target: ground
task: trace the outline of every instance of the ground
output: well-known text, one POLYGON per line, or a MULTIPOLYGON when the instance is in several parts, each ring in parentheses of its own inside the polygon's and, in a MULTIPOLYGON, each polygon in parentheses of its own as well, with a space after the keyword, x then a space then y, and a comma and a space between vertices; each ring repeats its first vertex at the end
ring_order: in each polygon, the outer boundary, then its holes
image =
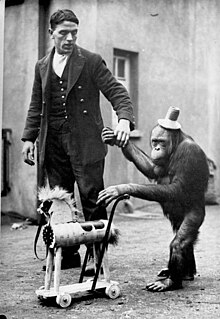
MULTIPOLYGON (((43 303, 36 297, 35 290, 44 284, 44 273, 41 269, 45 262, 37 260, 33 251, 33 240, 38 226, 29 225, 24 229, 11 230, 11 224, 1 225, 2 232, 0 252, 1 261, 0 268, 1 292, 0 315, 4 315, 9 319, 66 319, 70 318, 85 319, 95 318, 100 319, 123 319, 156 318, 182 319, 186 318, 213 319, 220 318, 220 267, 220 240, 219 236, 220 222, 220 215, 219 206, 207 206, 207 212, 205 221, 201 228, 200 236, 195 250, 198 274, 193 282, 184 282, 184 288, 176 291, 158 293, 154 293, 144 290, 145 284, 155 278, 158 271, 167 264, 169 242, 172 238, 172 231, 169 223, 163 216, 158 205, 152 205, 146 207, 143 211, 130 214, 115 213, 114 224, 121 229, 121 236, 119 244, 116 248, 110 247, 109 252, 109 260, 111 272, 111 279, 119 282, 121 289, 121 296, 113 300, 101 295, 95 295, 74 299, 69 307, 65 309, 58 307, 54 301, 43 303)), ((79 280, 80 269, 64 270, 61 276, 62 284, 74 284, 79 280)), ((43 257, 45 253, 43 245, 40 241, 39 246, 39 254, 43 257)), ((82 245, 80 251, 82 258, 85 250, 82 245)))

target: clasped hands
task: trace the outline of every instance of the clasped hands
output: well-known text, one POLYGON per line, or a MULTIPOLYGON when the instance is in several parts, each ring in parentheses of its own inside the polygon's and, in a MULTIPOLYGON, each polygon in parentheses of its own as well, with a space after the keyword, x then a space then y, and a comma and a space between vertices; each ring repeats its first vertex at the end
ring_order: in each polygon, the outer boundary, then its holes
POLYGON ((124 119, 120 119, 118 124, 114 131, 111 128, 105 127, 102 132, 102 139, 104 143, 111 145, 117 145, 118 147, 122 147, 122 148, 126 146, 128 142, 130 133, 130 123, 128 120, 124 119))
MULTIPOLYGON (((107 206, 115 199, 120 195, 125 194, 126 192, 127 184, 119 184, 121 185, 110 186, 103 190, 99 192, 97 203, 98 204, 105 202, 106 206, 107 206)), ((107 144, 112 145, 110 146, 116 145, 119 147, 123 147, 127 145, 127 142, 129 138, 129 134, 127 140, 122 143, 120 140, 119 142, 115 133, 111 128, 107 127, 104 127, 102 133, 102 139, 105 144, 107 144)))

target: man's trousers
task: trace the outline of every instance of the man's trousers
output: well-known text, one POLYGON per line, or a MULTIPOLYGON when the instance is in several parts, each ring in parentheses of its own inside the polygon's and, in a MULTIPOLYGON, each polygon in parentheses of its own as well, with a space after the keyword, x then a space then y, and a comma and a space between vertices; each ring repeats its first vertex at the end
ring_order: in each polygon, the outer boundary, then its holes
POLYGON ((105 207, 96 205, 98 194, 104 187, 103 179, 104 167, 104 159, 89 165, 81 165, 79 155, 77 152, 77 145, 73 149, 73 142, 70 143, 70 136, 68 126, 64 126, 62 131, 49 130, 46 143, 45 164, 46 174, 51 188, 59 186, 65 189, 74 195, 74 185, 77 183, 81 201, 85 221, 101 219, 107 219, 107 213, 105 207))

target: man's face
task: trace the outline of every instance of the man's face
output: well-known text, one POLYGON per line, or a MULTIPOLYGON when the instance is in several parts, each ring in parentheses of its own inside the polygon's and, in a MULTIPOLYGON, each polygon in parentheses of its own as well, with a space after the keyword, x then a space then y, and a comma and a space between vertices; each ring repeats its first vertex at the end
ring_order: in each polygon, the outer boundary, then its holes
POLYGON ((57 53, 62 54, 68 54, 72 52, 75 43, 77 38, 78 26, 76 23, 69 21, 63 21, 62 23, 58 24, 54 30, 50 29, 49 31, 51 35, 51 37, 54 41, 54 43, 57 53))

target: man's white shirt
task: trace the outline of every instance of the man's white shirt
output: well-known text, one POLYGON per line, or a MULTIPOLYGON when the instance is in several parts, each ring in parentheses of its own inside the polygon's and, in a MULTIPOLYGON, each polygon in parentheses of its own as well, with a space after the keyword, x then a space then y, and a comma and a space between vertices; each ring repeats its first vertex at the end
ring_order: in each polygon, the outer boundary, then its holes
POLYGON ((60 77, 61 77, 66 64, 68 59, 69 55, 63 55, 59 54, 55 51, 53 59, 53 68, 56 74, 60 77))

